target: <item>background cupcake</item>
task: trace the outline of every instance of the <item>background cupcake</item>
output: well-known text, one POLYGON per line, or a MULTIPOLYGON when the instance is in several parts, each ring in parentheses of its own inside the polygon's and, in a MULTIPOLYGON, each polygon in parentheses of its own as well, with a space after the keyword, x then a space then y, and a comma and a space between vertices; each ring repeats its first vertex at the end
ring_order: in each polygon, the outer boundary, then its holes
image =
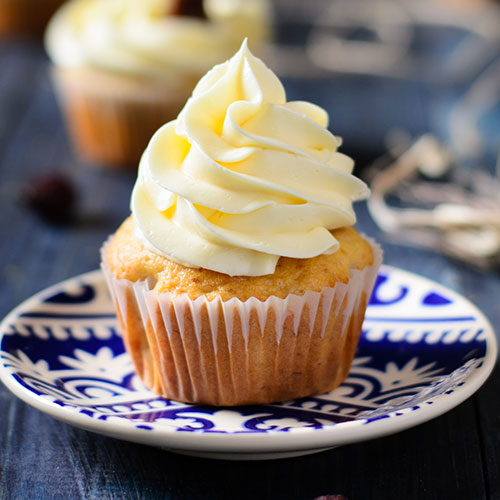
POLYGON ((135 167, 152 134, 162 124, 175 117, 189 96, 196 82, 209 68, 231 56, 246 35, 257 49, 268 36, 269 24, 269 10, 266 0, 212 0, 183 2, 178 0, 73 0, 62 7, 50 22, 46 35, 46 47, 54 66, 54 76, 60 99, 74 144, 84 158, 94 163, 110 165, 127 165, 135 167))
POLYGON ((20 35, 41 36, 44 31, 48 21, 54 12, 65 0, 0 0, 0 38, 20 35))
POLYGON ((102 249, 103 267, 116 305, 125 343, 144 382, 153 390, 175 400, 222 405, 261 403, 290 399, 333 389, 345 379, 357 345, 366 307, 381 259, 380 249, 350 227, 356 221, 351 203, 368 195, 367 185, 352 175, 353 160, 336 151, 341 142, 326 129, 328 117, 324 110, 308 102, 287 102, 284 90, 277 77, 244 46, 231 60, 212 69, 197 86, 177 120, 167 123, 153 136, 142 159, 131 203, 132 215, 102 249))

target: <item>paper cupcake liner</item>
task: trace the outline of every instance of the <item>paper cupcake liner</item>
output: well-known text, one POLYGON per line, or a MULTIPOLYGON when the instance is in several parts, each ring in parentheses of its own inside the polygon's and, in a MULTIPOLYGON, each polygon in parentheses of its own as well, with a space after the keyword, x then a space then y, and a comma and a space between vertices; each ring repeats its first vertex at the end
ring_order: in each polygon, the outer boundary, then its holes
POLYGON ((282 401, 331 390, 342 382, 347 375, 358 343, 365 311, 382 259, 382 251, 376 243, 370 240, 374 251, 374 264, 361 270, 351 269, 349 284, 338 283, 333 287, 324 287, 320 292, 308 291, 302 296, 292 294, 283 299, 273 296, 264 301, 253 298, 244 301, 234 298, 224 302, 219 298, 208 300, 204 295, 194 300, 185 295, 175 296, 170 293, 157 294, 153 289, 154 283, 150 280, 135 282, 115 278, 106 265, 102 266, 118 315, 125 345, 133 360, 137 373, 150 389, 171 399, 193 403, 202 403, 227 406, 282 401))
POLYGON ((79 155, 91 163, 109 167, 129 167, 136 168, 141 156, 154 132, 163 124, 175 118, 183 106, 193 87, 180 88, 161 86, 156 82, 148 84, 147 80, 140 80, 112 75, 100 75, 96 72, 54 68, 53 79, 58 92, 58 96, 73 143, 79 155))

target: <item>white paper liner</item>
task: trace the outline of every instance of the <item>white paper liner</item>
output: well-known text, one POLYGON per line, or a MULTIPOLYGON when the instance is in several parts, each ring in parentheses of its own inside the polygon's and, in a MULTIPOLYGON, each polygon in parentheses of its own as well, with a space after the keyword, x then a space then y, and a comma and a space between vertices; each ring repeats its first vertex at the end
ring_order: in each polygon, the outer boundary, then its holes
POLYGON ((65 121, 73 143, 80 155, 91 162, 102 166, 129 167, 136 168, 141 156, 153 133, 163 124, 176 117, 186 101, 195 82, 182 87, 170 85, 168 78, 165 83, 140 79, 99 71, 61 68, 54 66, 52 70, 52 78, 57 91, 57 96, 65 117, 65 121))
MULTIPOLYGON (((320 292, 308 291, 302 296, 291 294, 285 298, 272 296, 263 302, 253 297, 243 302, 236 297, 223 302, 219 297, 209 301, 204 295, 192 300, 185 294, 176 296, 170 293, 157 294, 153 289, 155 280, 133 282, 125 279, 116 279, 104 263, 102 267, 121 322, 134 315, 130 308, 138 311, 143 331, 143 344, 147 342, 156 355, 151 356, 151 361, 158 364, 164 353, 160 345, 164 340, 157 333, 165 331, 169 338, 181 336, 183 343, 187 334, 193 339, 193 330, 200 352, 207 348, 213 351, 211 355, 217 357, 221 335, 224 346, 232 354, 235 328, 243 338, 248 364, 248 348, 250 335, 255 335, 256 329, 254 320, 251 333, 251 317, 257 318, 258 329, 262 337, 273 316, 278 352, 285 327, 297 336, 300 325, 302 336, 305 328, 310 337, 320 329, 320 338, 324 336, 327 323, 332 330, 332 316, 336 323, 334 328, 343 336, 353 327, 350 323, 354 312, 363 315, 382 260, 382 250, 376 242, 366 237, 373 249, 374 263, 361 270, 351 269, 349 284, 338 283, 333 287, 324 287, 320 292), (337 314, 341 308, 342 320, 339 328, 337 314)), ((144 354, 132 354, 138 373, 143 374, 144 354)), ((158 387, 153 380, 145 380, 146 385, 158 387)), ((165 369, 161 366, 156 366, 158 373, 165 369)), ((107 242, 102 249, 102 256, 106 252, 107 242)), ((124 331, 125 343, 129 349, 126 336, 124 331)), ((190 354, 185 350, 186 359, 190 354)), ((351 346, 352 356, 355 348, 351 346)), ((348 340, 339 342, 344 345, 348 340)), ((197 359, 203 356, 197 353, 197 359)), ((143 345, 141 350, 148 349, 143 345)))

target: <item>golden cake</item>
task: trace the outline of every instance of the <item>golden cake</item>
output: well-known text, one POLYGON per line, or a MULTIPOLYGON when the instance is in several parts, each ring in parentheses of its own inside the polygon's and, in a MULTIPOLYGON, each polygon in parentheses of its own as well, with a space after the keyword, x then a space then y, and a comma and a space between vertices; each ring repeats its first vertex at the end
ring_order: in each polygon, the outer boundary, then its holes
POLYGON ((352 174, 353 161, 337 151, 341 141, 327 130, 327 112, 304 101, 288 101, 280 81, 244 44, 232 59, 215 67, 202 78, 177 119, 164 125, 154 134, 140 162, 138 177, 131 199, 132 214, 102 247, 102 266, 113 298, 125 343, 140 377, 150 389, 168 398, 186 402, 229 406, 282 401, 332 390, 346 378, 360 337, 364 314, 381 260, 380 247, 353 229, 355 217, 351 202, 368 196, 368 187, 352 174))

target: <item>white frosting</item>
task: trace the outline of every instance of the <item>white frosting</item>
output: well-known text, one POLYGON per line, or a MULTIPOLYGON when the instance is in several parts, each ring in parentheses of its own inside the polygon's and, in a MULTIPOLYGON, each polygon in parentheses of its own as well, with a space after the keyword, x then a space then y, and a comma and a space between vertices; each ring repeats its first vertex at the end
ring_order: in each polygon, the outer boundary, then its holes
POLYGON ((71 0, 62 6, 49 23, 46 35, 46 48, 53 62, 62 67, 87 67, 103 69, 137 75, 149 75, 165 79, 172 78, 172 71, 198 78, 214 65, 229 58, 239 46, 244 37, 248 35, 255 46, 267 38, 269 29, 269 6, 267 0, 205 0, 204 6, 208 20, 181 16, 167 16, 172 0, 71 0))
POLYGON ((329 230, 351 225, 356 221, 351 202, 367 197, 368 187, 352 174, 353 160, 336 151, 341 142, 326 129, 329 115, 315 104, 299 101, 287 102, 284 89, 276 76, 262 61, 252 55, 244 42, 238 53, 226 63, 216 66, 201 79, 177 120, 164 124, 154 135, 142 158, 131 204, 137 234, 148 248, 173 260, 192 267, 201 267, 232 275, 258 276, 273 273, 280 256, 307 258, 335 252, 339 244, 329 230))

